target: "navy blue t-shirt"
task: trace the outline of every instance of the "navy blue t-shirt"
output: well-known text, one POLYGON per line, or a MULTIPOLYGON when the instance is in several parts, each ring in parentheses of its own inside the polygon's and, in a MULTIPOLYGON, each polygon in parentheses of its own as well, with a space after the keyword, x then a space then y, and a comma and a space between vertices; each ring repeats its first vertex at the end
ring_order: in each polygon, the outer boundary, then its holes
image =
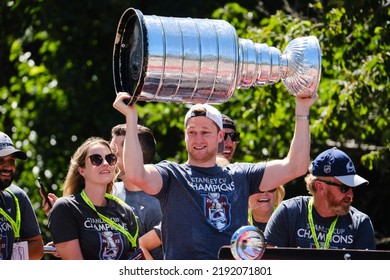
MULTIPOLYGON (((308 203, 312 196, 299 196, 284 201, 276 208, 267 224, 264 234, 268 244, 280 247, 287 247, 316 248, 315 244, 312 237, 310 226, 308 220, 308 203)), ((348 215, 339 216, 330 243, 329 249, 367 249, 374 250, 376 247, 375 243, 374 230, 370 218, 365 214, 351 206, 348 215)), ((321 217, 313 206, 312 214, 318 242, 322 248, 325 242, 328 231, 335 217, 321 217)))
POLYGON ((180 164, 164 161, 156 165, 163 179, 163 188, 156 196, 160 201, 163 215, 162 224, 162 237, 165 259, 217 259, 220 246, 229 245, 233 233, 242 226, 247 225, 248 217, 248 196, 257 192, 265 169, 265 163, 252 164, 248 163, 234 163, 223 167, 217 166, 206 168, 192 166, 188 164, 180 164))
MULTIPOLYGON (((21 240, 25 240, 41 234, 41 232, 36 215, 33 208, 30 200, 24 190, 15 185, 11 184, 8 188, 16 197, 18 200, 21 216, 20 235, 21 240)), ((4 216, 0 214, 0 260, 4 259, 8 260, 11 259, 13 246, 15 239, 14 231, 11 224, 4 216)), ((14 198, 11 194, 4 190, 0 192, 0 207, 16 222, 16 203, 14 198)))
MULTIPOLYGON (((123 260, 131 258, 135 250, 126 235, 103 220, 98 215, 83 199, 79 193, 74 195, 59 197, 53 207, 48 218, 49 219, 48 226, 55 244, 70 241, 75 239, 79 240, 81 251, 84 259, 93 260, 112 260, 119 259, 123 260)), ((127 204, 118 202, 117 200, 107 199, 107 206, 94 206, 98 212, 126 230, 135 238, 138 246, 137 223, 136 217, 133 211, 127 204)))

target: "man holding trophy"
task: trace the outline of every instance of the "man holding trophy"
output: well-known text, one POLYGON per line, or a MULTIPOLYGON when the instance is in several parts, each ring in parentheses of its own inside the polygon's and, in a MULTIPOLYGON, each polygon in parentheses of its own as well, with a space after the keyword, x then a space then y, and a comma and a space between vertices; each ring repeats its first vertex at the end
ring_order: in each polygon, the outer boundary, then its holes
POLYGON ((128 179, 147 193, 159 199, 162 211, 162 239, 165 259, 217 259, 220 247, 229 244, 233 233, 248 222, 248 198, 252 194, 273 189, 305 174, 309 168, 310 148, 309 114, 311 106, 316 102, 321 60, 318 42, 312 37, 307 37, 290 48, 287 54, 281 55, 278 50, 237 38, 228 25, 223 21, 179 19, 160 18, 160 23, 156 24, 156 17, 143 16, 138 10, 128 9, 121 18, 114 47, 114 79, 117 95, 113 106, 126 117, 126 135, 124 149, 124 165, 128 179), (224 133, 221 113, 207 102, 217 104, 227 100, 234 89, 277 82, 281 78, 291 94, 296 95, 295 120, 295 130, 288 155, 284 159, 255 163, 235 163, 220 167, 216 162, 218 152, 224 140, 224 133), (142 152, 137 135, 138 119, 136 101, 186 102, 194 104, 187 113, 184 120, 186 145, 188 160, 182 164, 165 161, 155 164, 143 164, 142 152), (197 35, 194 30, 205 30, 197 35), (160 40, 159 34, 164 34, 164 40, 160 40), (219 34, 205 31, 216 30, 219 34), (159 49, 164 49, 165 53, 159 53, 159 49), (218 44, 214 49, 212 43, 218 44), (177 43, 171 44, 176 39, 177 43))
POLYGON ((244 163, 236 163, 223 167, 216 164, 219 143, 223 141, 224 135, 221 115, 217 109, 207 104, 195 104, 188 112, 185 119, 185 138, 188 155, 188 162, 181 164, 170 162, 163 162, 156 164, 143 165, 142 153, 136 132, 138 119, 136 104, 126 105, 124 101, 128 98, 128 93, 119 93, 114 103, 114 107, 126 116, 127 133, 125 140, 124 159, 126 174, 133 183, 141 188, 147 193, 154 195, 160 200, 163 215, 162 224, 162 236, 165 259, 217 259, 218 251, 221 246, 228 244, 233 233, 241 226, 247 224, 248 196, 254 193, 273 189, 305 174, 309 164, 310 155, 309 110, 311 105, 317 100, 318 96, 314 95, 310 98, 304 98, 296 97, 296 114, 297 118, 294 136, 287 157, 283 159, 254 164, 244 163), (224 220, 217 225, 213 223, 213 218, 209 213, 217 210, 224 213, 224 220))

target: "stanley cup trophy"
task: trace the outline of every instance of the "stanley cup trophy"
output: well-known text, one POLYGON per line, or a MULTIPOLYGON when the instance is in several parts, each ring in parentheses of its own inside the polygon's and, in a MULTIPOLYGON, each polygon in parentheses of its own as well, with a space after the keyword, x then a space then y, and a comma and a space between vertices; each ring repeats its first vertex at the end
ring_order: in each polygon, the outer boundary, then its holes
POLYGON ((157 16, 145 16, 138 9, 129 8, 123 13, 117 28, 113 54, 113 66, 114 84, 116 92, 129 92, 129 104, 139 101, 165 102, 200 103, 220 104, 228 100, 236 88, 246 88, 276 83, 281 80, 291 95, 302 97, 310 97, 317 92, 321 73, 321 52, 318 40, 313 36, 296 38, 289 43, 283 53, 276 48, 239 38, 234 27, 224 20, 163 17, 157 16))

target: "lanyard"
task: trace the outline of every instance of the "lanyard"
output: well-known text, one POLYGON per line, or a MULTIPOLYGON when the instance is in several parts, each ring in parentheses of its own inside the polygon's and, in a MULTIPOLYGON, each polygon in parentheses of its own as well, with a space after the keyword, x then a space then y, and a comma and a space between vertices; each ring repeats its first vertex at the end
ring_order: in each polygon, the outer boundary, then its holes
MULTIPOLYGON (((95 207, 86 194, 84 188, 81 193, 81 196, 86 203, 97 213, 100 218, 115 229, 119 231, 125 235, 127 237, 133 248, 137 247, 136 243, 136 239, 138 235, 138 231, 139 231, 137 219, 135 220, 136 222, 137 229, 134 237, 127 231, 121 226, 116 223, 107 217, 101 214, 97 211, 95 207)), ((116 197, 106 193, 105 196, 106 198, 114 200, 120 203, 126 203, 122 201, 122 200, 116 197)))
POLYGON ((249 224, 252 225, 254 225, 254 221, 252 212, 253 211, 249 210, 248 215, 249 224))
MULTIPOLYGON (((317 249, 321 249, 321 248, 318 242, 316 233, 314 225, 312 213, 313 203, 313 198, 311 198, 308 204, 308 218, 313 239, 315 243, 317 249)), ((323 249, 328 249, 330 244, 330 241, 334 231, 334 229, 338 219, 338 215, 333 221, 326 236, 326 240, 323 249)))
POLYGON ((0 214, 4 216, 8 221, 10 223, 14 233, 15 239, 18 239, 20 236, 21 217, 19 202, 16 196, 7 188, 8 189, 4 189, 12 195, 15 201, 16 207, 16 221, 14 221, 1 207, 0 210, 0 214))
MULTIPOLYGON (((248 213, 248 221, 250 225, 254 225, 255 219, 254 221, 252 210, 249 210, 248 213)), ((275 211, 275 209, 276 209, 278 205, 274 205, 273 211, 275 211)))

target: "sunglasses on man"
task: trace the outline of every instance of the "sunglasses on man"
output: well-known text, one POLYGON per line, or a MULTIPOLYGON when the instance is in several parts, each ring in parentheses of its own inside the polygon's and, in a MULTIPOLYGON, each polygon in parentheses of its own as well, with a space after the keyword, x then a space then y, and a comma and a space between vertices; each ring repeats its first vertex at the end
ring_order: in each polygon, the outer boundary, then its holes
POLYGON ((317 180, 320 181, 328 185, 335 186, 336 186, 340 189, 341 193, 347 193, 351 188, 351 187, 344 184, 338 184, 330 181, 322 180, 317 180))
MULTIPOLYGON (((93 154, 89 156, 89 158, 92 164, 96 166, 100 166, 103 162, 103 157, 99 154, 93 154)), ((109 165, 115 165, 117 161, 117 157, 112 153, 108 154, 107 154, 104 158, 109 165)))
POLYGON ((232 141, 238 143, 240 140, 240 133, 238 132, 225 132, 224 138, 225 142, 229 136, 230 137, 232 141))

